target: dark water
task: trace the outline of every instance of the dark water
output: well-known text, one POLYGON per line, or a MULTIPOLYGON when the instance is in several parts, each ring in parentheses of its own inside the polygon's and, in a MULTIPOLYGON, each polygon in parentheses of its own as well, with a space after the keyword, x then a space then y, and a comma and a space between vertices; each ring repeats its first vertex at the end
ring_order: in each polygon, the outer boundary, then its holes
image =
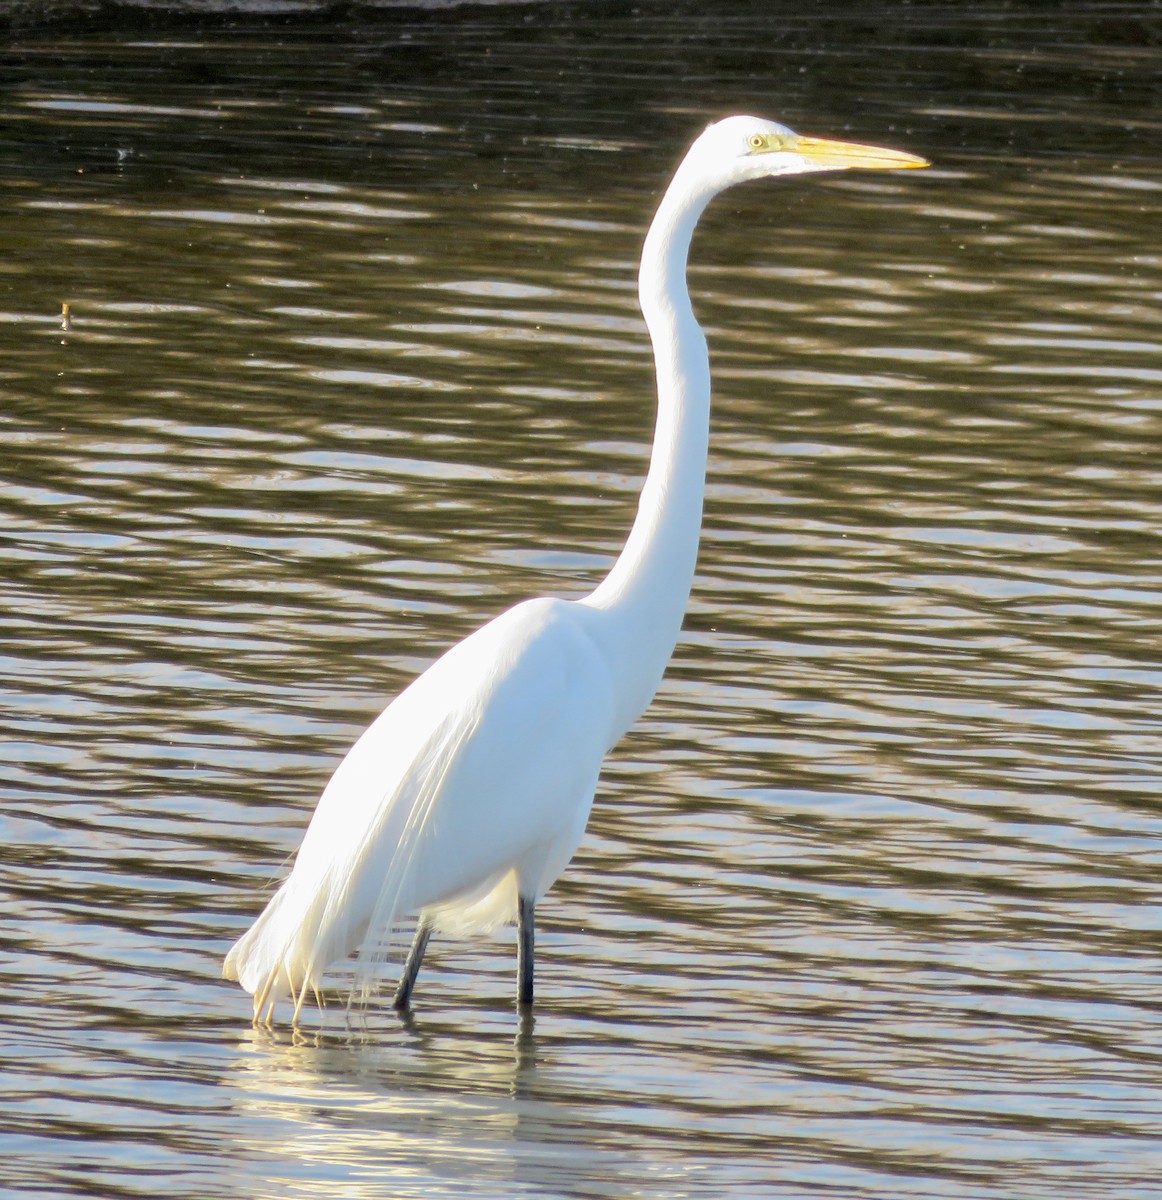
POLYGON ((1042 6, 779 10, 737 7, 501 8, 285 24, 139 22, 9 29, 4 56, 0 329, 2 816, 0 1143, 10 1192, 62 1196, 1162 1197, 1162 650, 1162 354, 1157 9, 1149 5, 1075 7, 1047 30, 1042 6), (814 132, 892 144, 933 158, 930 172, 759 184, 720 198, 697 237, 692 282, 712 346, 717 390, 703 553, 684 637, 657 702, 608 763, 583 849, 543 906, 536 1024, 517 1027, 512 939, 433 945, 409 1026, 378 1005, 349 1025, 336 1010, 297 1039, 250 1030, 248 996, 218 978, 221 956, 281 876, 327 775, 357 733, 415 671, 484 619, 525 594, 588 591, 620 545, 630 522, 653 419, 649 359, 633 293, 636 252, 655 200, 684 145, 708 117, 751 109, 814 132))

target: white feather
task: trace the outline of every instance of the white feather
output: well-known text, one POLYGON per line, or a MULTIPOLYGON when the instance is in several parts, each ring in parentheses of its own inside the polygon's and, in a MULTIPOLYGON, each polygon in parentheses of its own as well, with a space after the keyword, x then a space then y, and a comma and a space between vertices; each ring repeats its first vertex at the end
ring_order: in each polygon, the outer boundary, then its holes
POLYGON ((514 918, 518 891, 539 899, 572 855, 584 830, 601 761, 618 732, 611 726, 612 682, 605 660, 585 628, 589 610, 565 601, 539 598, 514 607, 455 646, 403 691, 349 750, 319 801, 290 875, 263 913, 228 953, 223 972, 267 1004, 308 986, 318 987, 325 968, 362 945, 363 983, 399 916, 429 909, 437 928, 460 934, 486 931, 514 918))
MULTIPOLYGON (((927 165, 909 154, 797 136, 780 124, 735 116, 710 127, 692 146, 663 197, 643 248, 638 294, 654 347, 659 411, 650 466, 628 543, 601 585, 583 601, 533 600, 514 607, 450 650, 399 696, 358 740, 336 771, 319 802, 289 878, 225 958, 224 973, 255 994, 255 1016, 290 992, 296 1014, 329 965, 361 947, 358 984, 366 992, 399 918, 416 913, 439 930, 459 934, 486 931, 513 918, 519 903, 539 900, 564 868, 582 837, 603 757, 654 695, 678 636, 697 556, 708 437, 710 382, 706 345, 691 308, 685 281, 687 253, 695 225, 710 198, 731 184, 758 177, 854 167, 891 168, 927 165)), ((531 954, 527 979, 522 977, 522 996, 531 996, 531 954)))

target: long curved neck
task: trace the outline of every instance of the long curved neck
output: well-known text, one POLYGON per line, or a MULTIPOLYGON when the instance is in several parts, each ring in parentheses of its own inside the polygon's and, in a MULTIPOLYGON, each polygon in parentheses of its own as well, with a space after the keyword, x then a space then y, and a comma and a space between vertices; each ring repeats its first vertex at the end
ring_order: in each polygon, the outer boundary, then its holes
POLYGON ((581 602, 601 614, 593 629, 609 660, 618 703, 614 733, 617 738, 650 703, 678 638, 695 569, 702 514, 710 404, 710 375, 706 343, 692 311, 686 280, 687 253, 697 220, 716 190, 700 185, 695 172, 679 168, 659 207, 644 244, 639 277, 639 298, 654 349, 658 402, 654 444, 637 514, 625 547, 601 585, 581 602))

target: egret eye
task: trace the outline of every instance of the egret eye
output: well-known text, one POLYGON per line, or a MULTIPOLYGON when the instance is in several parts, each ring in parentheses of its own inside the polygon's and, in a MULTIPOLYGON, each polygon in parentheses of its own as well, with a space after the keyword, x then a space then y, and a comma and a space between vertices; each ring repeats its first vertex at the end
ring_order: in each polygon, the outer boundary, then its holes
POLYGON ((757 151, 763 149, 766 143, 765 139, 762 135, 754 134, 748 140, 749 145, 752 150, 757 151))

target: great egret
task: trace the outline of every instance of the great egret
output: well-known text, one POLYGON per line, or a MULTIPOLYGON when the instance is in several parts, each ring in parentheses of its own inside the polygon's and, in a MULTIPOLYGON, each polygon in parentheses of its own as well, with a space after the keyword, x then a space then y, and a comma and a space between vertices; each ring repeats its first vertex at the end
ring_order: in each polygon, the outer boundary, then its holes
POLYGON ((644 242, 638 294, 654 350, 658 397, 655 437, 647 476, 627 544, 596 591, 576 601, 540 597, 516 605, 449 650, 403 691, 353 745, 324 790, 288 878, 225 959, 223 973, 254 995, 254 1019, 270 1022, 279 999, 292 998, 296 1024, 309 988, 316 995, 325 969, 360 948, 359 973, 366 991, 374 962, 398 917, 418 913, 416 935, 394 998, 397 1008, 407 1007, 431 933, 481 933, 517 919, 518 927, 518 1001, 523 1007, 533 1000, 534 907, 570 861, 585 829, 603 758, 651 701, 675 646, 693 577, 701 524, 711 388, 706 343, 692 310, 685 279, 688 248, 696 223, 711 198, 730 185, 761 177, 860 168, 924 168, 923 158, 892 150, 797 135, 779 123, 735 115, 711 125, 694 141, 662 199, 644 242))

